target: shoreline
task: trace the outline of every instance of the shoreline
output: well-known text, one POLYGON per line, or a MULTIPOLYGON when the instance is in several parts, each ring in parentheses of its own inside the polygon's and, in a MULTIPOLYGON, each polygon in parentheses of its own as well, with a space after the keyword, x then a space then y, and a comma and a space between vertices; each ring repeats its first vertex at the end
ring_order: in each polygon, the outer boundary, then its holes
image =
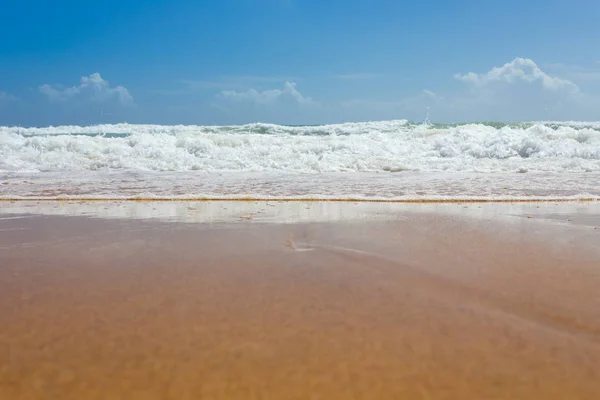
POLYGON ((200 171, 175 172, 127 171, 77 171, 66 175, 55 172, 12 174, 5 174, 0 185, 0 199, 11 200, 37 200, 44 201, 52 199, 118 200, 184 201, 189 200, 256 201, 260 200, 305 201, 435 202, 444 201, 551 201, 600 200, 600 172, 531 172, 527 173, 505 172, 476 173, 472 172, 422 172, 408 171, 400 173, 352 172, 325 173, 275 172, 229 172, 225 173, 200 171))
POLYGON ((261 197, 257 196, 243 197, 221 197, 187 196, 166 198, 156 197, 121 197, 70 196, 66 197, 0 197, 0 202, 66 202, 73 201, 94 202, 113 201, 136 202, 185 202, 189 201, 202 202, 305 202, 310 203, 337 202, 342 203, 346 202, 359 203, 421 203, 425 204, 438 203, 540 203, 575 203, 580 202, 589 203, 600 202, 600 197, 553 197, 547 198, 543 197, 527 198, 520 197, 510 198, 484 198, 474 197, 437 199, 433 198, 413 199, 376 199, 360 198, 294 197, 261 197))

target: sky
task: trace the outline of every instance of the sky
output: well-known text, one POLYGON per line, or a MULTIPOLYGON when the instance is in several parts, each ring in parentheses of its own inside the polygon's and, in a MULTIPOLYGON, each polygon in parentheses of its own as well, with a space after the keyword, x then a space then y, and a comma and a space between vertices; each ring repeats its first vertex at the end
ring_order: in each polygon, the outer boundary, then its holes
POLYGON ((561 120, 600 121, 600 1, 532 0, 525 1, 437 0, 114 0, 94 1, 44 0, 0 0, 0 126, 84 125, 118 123, 223 125, 262 122, 285 124, 317 124, 396 119, 439 122, 561 120))

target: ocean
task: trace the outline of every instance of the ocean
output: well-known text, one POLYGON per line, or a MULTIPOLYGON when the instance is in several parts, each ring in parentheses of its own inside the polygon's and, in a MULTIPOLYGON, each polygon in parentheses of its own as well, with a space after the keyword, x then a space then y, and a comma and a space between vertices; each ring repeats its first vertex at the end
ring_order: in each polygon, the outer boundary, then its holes
POLYGON ((0 199, 127 199, 186 200, 223 199, 421 201, 487 201, 600 199, 600 122, 469 123, 448 125, 412 123, 404 120, 313 126, 286 126, 260 123, 236 126, 171 126, 123 124, 88 126, 63 126, 40 128, 0 127, 0 199))

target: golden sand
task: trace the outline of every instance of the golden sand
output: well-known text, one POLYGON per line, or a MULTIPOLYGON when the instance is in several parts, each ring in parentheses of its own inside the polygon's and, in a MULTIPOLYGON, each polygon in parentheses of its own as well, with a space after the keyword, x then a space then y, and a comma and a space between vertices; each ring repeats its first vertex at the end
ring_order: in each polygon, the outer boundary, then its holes
POLYGON ((407 216, 406 220, 299 224, 226 223, 211 225, 57 217, 14 218, 0 221, 0 399, 448 399, 597 399, 600 394, 600 255, 593 242, 600 239, 599 232, 526 220, 519 225, 431 214, 407 216))

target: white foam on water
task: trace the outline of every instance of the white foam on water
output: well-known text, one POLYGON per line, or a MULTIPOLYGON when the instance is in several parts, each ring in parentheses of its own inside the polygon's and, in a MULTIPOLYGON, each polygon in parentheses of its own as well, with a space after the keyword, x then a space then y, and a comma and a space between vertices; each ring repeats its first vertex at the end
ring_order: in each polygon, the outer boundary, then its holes
POLYGON ((238 126, 172 126, 120 124, 82 127, 72 126, 36 128, 0 127, 0 199, 28 198, 240 198, 389 199, 480 198, 503 199, 565 197, 593 198, 600 195, 600 122, 554 122, 513 124, 419 125, 399 120, 317 126, 285 126, 266 124, 254 124, 238 126))
MULTIPOLYGON (((600 203, 561 202, 557 203, 503 203, 497 204, 411 203, 327 202, 307 202, 247 201, 242 202, 198 201, 143 202, 110 200, 89 202, 85 201, 43 201, 29 200, 3 204, 0 208, 0 220, 30 218, 36 215, 61 216, 81 216, 108 219, 131 219, 173 221, 191 223, 226 223, 247 224, 263 223, 270 224, 313 222, 328 222, 419 221, 423 215, 428 215, 500 221, 518 226, 525 223, 530 227, 536 223, 542 231, 549 224, 581 229, 590 232, 596 232, 594 223, 597 219, 600 203), (578 224, 570 221, 584 221, 578 224)), ((322 246, 312 242, 305 233, 281 238, 287 248, 297 251, 311 251, 322 246)), ((352 251, 357 249, 337 247, 338 250, 352 251)))
POLYGON ((474 171, 481 172, 526 170, 531 171, 600 171, 600 128, 592 123, 564 125, 554 123, 497 127, 479 124, 446 127, 427 125, 412 125, 403 120, 335 125, 292 127, 263 124, 226 127, 130 125, 126 124, 85 127, 70 126, 45 128, 0 128, 0 171, 85 171, 122 169, 152 171, 275 171, 320 172, 403 170, 424 171, 474 171))
POLYGON ((407 171, 395 173, 383 172, 304 173, 234 172, 205 173, 193 172, 146 172, 142 173, 96 171, 98 172, 41 173, 33 174, 10 173, 0 186, 0 200, 41 199, 83 199, 92 200, 115 199, 144 200, 244 200, 248 199, 279 200, 323 200, 402 201, 545 200, 559 199, 578 200, 600 199, 600 172, 586 172, 554 173, 550 172, 508 173, 487 173, 411 172, 407 171))

